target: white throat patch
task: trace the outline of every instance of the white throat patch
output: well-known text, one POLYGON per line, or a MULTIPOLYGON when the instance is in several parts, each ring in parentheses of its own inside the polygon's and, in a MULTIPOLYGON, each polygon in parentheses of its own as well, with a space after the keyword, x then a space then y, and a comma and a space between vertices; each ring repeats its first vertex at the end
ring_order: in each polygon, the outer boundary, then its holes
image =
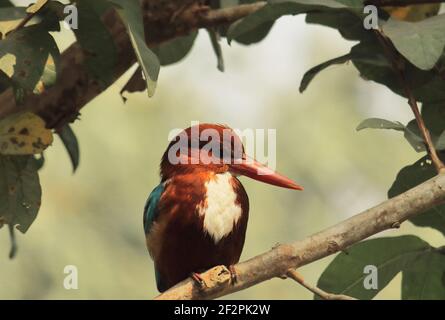
POLYGON ((232 231, 234 224, 238 221, 242 214, 242 210, 240 206, 236 204, 236 200, 237 196, 231 184, 232 175, 228 172, 223 174, 216 174, 215 178, 205 183, 206 189, 206 200, 198 206, 198 213, 202 216, 204 216, 204 229, 213 239, 215 243, 217 243, 232 231))

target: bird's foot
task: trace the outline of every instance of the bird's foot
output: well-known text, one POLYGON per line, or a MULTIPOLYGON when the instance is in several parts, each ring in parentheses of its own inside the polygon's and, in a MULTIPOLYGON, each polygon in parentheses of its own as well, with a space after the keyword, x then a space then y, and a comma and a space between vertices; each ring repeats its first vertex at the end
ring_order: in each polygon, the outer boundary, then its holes
POLYGON ((237 281, 237 275, 234 265, 229 265, 228 269, 229 269, 230 274, 231 278, 231 284, 235 284, 237 281))
POLYGON ((207 286, 204 280, 199 273, 192 272, 190 276, 194 282, 198 285, 199 289, 204 290, 207 286))

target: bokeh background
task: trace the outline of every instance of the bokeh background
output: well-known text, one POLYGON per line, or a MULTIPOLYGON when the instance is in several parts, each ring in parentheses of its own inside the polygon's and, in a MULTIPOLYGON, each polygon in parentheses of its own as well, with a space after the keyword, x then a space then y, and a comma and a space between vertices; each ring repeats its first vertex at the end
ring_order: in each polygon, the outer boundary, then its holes
MULTIPOLYGON (((158 166, 171 129, 189 127, 192 121, 224 123, 236 128, 277 129, 277 169, 305 186, 305 192, 288 191, 242 178, 251 202, 250 220, 242 260, 247 259, 268 250, 275 244, 297 240, 330 226, 386 199, 386 193, 400 168, 420 158, 398 132, 372 130, 356 132, 355 128, 360 121, 368 117, 380 117, 405 123, 412 118, 408 104, 384 87, 361 79, 352 65, 333 66, 318 76, 303 95, 298 92, 299 81, 307 69, 330 58, 346 53, 353 44, 342 39, 336 31, 323 27, 305 24, 303 16, 280 18, 264 42, 246 47, 234 43, 230 46, 223 43, 226 70, 223 74, 216 69, 216 60, 206 32, 200 33, 193 49, 186 59, 177 64, 162 69, 156 94, 150 100, 145 93, 129 95, 125 104, 118 93, 131 74, 126 75, 82 110, 81 120, 73 124, 81 149, 81 163, 77 172, 72 174, 70 161, 58 137, 45 154, 46 162, 40 176, 43 192, 42 207, 36 220, 26 235, 18 235, 19 248, 18 255, 14 260, 8 260, 9 240, 7 228, 0 229, 0 299, 149 299, 157 295, 152 262, 146 250, 142 221, 142 212, 148 193, 159 183, 158 166), (65 265, 76 265, 79 271, 79 290, 66 290, 63 286, 65 265)), ((234 299, 312 299, 312 294, 290 280, 274 279, 226 297, 234 299)), ((387 236, 414 233, 422 236, 433 245, 443 245, 443 237, 436 231, 404 223, 400 230, 380 234, 387 236)), ((315 284, 322 271, 333 258, 328 257, 300 269, 306 280, 315 284)), ((378 295, 376 299, 400 299, 400 274, 378 295)), ((65 48, 75 39, 67 30, 54 36, 65 48)))

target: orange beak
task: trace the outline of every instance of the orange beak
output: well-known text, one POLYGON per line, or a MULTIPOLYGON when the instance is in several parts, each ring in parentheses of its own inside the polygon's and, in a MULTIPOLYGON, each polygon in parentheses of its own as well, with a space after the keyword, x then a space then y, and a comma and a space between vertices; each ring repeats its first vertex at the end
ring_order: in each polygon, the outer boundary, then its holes
POLYGON ((248 158, 244 158, 241 163, 230 164, 230 171, 237 174, 243 175, 262 182, 280 187, 296 190, 303 190, 303 187, 297 184, 290 179, 276 172, 264 165, 260 163, 254 159, 248 158))

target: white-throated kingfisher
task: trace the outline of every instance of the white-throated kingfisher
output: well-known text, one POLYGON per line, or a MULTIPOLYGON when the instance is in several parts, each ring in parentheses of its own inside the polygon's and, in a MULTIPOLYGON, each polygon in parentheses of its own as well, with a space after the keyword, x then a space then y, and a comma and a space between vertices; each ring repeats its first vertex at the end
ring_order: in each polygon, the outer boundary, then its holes
POLYGON ((200 124, 184 130, 171 141, 161 160, 160 168, 161 182, 151 193, 145 206, 143 220, 147 246, 154 261, 157 287, 160 292, 164 291, 190 276, 197 282, 201 281, 199 273, 217 265, 225 265, 233 272, 232 266, 238 262, 243 248, 248 219, 249 203, 247 194, 237 176, 242 175, 276 186, 297 190, 304 189, 293 181, 273 171, 245 154, 241 140, 232 129, 222 125, 210 124, 200 124))

